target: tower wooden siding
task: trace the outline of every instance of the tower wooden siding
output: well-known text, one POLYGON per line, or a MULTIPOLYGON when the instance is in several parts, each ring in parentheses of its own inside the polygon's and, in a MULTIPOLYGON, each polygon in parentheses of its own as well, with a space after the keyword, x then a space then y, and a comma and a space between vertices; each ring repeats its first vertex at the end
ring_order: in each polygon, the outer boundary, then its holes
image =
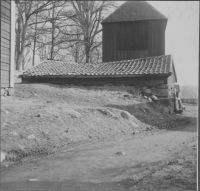
POLYGON ((103 29, 103 62, 115 61, 126 60, 145 57, 164 55, 165 53, 165 31, 167 20, 163 20, 148 20, 125 22, 114 22, 102 23, 103 29), (132 46, 132 49, 128 44, 126 48, 120 46, 120 38, 122 41, 121 35, 123 35, 124 40, 129 43, 132 39, 137 39, 145 46, 139 48, 132 46), (127 26, 122 30, 120 26, 127 26), (131 30, 138 32, 131 32, 131 30), (130 29, 134 27, 134 30, 130 29), (122 34, 123 31, 125 35, 122 34), (144 38, 146 42, 145 44, 144 38))

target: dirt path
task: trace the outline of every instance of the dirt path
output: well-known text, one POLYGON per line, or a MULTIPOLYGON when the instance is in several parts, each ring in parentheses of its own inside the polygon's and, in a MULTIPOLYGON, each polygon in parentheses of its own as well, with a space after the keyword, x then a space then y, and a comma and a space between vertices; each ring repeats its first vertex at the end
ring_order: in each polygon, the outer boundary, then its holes
POLYGON ((2 189, 11 189, 15 190, 20 189, 41 189, 74 190, 126 190, 126 188, 120 186, 119 182, 129 177, 138 172, 140 172, 167 159, 175 159, 181 156, 181 152, 187 154, 196 143, 196 132, 197 128, 196 119, 195 117, 191 119, 190 124, 171 130, 160 130, 150 131, 144 136, 135 136, 134 138, 127 140, 120 140, 107 143, 100 143, 93 145, 81 146, 75 149, 67 150, 58 153, 44 158, 38 161, 34 161, 20 166, 4 172, 1 176, 1 185, 2 189), (27 181, 30 179, 38 179, 34 182, 27 181), (125 152, 120 154, 115 154, 118 152, 125 152))

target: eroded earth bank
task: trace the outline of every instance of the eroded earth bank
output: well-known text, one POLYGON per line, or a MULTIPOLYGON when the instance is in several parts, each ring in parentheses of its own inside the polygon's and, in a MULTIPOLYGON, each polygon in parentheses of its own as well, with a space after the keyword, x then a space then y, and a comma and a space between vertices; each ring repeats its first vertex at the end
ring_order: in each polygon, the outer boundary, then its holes
POLYGON ((16 84, 15 95, 11 97, 2 97, 1 120, 1 151, 5 154, 5 158, 1 165, 1 190, 32 190, 36 189, 69 190, 116 190, 120 191, 129 190, 196 190, 197 148, 197 105, 185 105, 186 109, 183 115, 175 115, 170 112, 170 108, 158 102, 150 102, 141 96, 139 90, 129 87, 117 87, 111 86, 89 87, 62 86, 46 84, 16 84))

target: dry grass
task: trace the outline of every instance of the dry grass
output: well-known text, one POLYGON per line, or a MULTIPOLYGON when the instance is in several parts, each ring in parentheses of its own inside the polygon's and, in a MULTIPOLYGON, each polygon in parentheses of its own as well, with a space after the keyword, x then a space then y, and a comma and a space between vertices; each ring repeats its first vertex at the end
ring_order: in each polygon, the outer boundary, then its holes
POLYGON ((167 114, 164 110, 165 107, 159 103, 150 103, 141 97, 139 91, 133 87, 129 86, 107 86, 89 87, 63 86, 47 84, 17 84, 15 88, 15 95, 11 97, 2 98, 1 142, 1 148, 8 156, 12 156, 20 158, 39 152, 50 152, 54 149, 74 143, 80 144, 84 142, 93 141, 98 141, 112 139, 117 139, 123 136, 132 136, 137 133, 142 132, 153 126, 158 126, 164 123, 166 128, 172 122, 176 122, 178 117, 167 114), (29 135, 34 135, 35 139, 28 139, 29 135))

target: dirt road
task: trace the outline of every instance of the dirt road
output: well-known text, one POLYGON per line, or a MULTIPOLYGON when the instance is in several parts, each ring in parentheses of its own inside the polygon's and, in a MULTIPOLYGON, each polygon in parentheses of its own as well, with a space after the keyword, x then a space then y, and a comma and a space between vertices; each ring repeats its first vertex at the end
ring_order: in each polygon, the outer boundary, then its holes
MULTIPOLYGON (((194 155, 197 138, 196 107, 190 106, 190 112, 186 112, 189 117, 190 115, 190 122, 183 126, 168 130, 155 130, 147 132, 144 136, 138 135, 128 139, 95 144, 83 145, 75 149, 67 150, 49 156, 36 161, 25 164, 2 173, 1 178, 1 183, 2 190, 11 189, 15 190, 20 189, 28 190, 37 189, 68 190, 130 190, 141 177, 151 172, 154 166, 158 166, 164 161, 173 161, 177 159, 181 159, 185 162, 187 162, 187 156, 191 156, 194 155), (135 180, 133 185, 129 180, 135 180), (36 181, 28 181, 31 179, 36 179, 36 181)), ((183 172, 186 167, 179 164, 175 166, 177 173, 183 172)), ((192 183, 193 190, 195 187, 195 172, 191 172, 193 176, 187 179, 192 183)), ((168 171, 159 171, 161 174, 154 175, 158 177, 164 176, 163 173, 168 171)), ((151 190, 147 182, 146 187, 151 190)), ((139 186, 136 190, 143 190, 139 186)), ((156 182, 152 179, 151 183, 156 182)), ((175 190, 178 190, 177 185, 175 190)))

